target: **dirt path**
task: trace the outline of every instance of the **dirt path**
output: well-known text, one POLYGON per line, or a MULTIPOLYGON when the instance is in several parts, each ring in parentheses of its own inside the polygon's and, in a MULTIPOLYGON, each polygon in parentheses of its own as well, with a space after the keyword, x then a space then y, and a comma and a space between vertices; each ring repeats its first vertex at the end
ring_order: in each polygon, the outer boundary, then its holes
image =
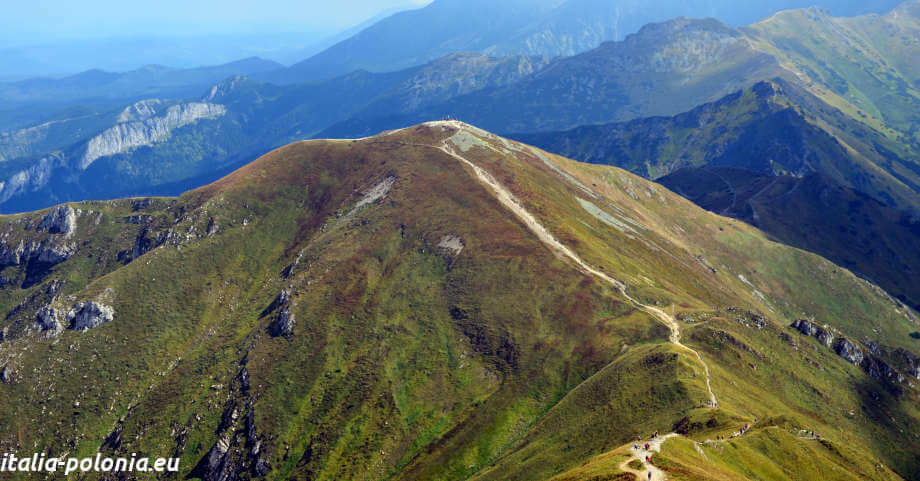
POLYGON ((679 436, 677 433, 671 433, 652 440, 640 442, 639 450, 630 445, 628 453, 632 456, 618 466, 624 472, 632 474, 640 481, 652 480, 653 481, 662 481, 668 479, 662 470, 645 461, 645 457, 648 455, 652 456, 656 453, 660 452, 662 444, 668 439, 679 436), (638 460, 646 467, 641 471, 630 468, 628 464, 634 460, 638 460), (646 442, 650 445, 648 452, 643 448, 646 442), (651 472, 651 477, 648 476, 651 472))
MULTIPOLYGON (((681 335, 679 323, 669 314, 659 308, 643 304, 629 295, 624 283, 591 266, 584 261, 572 250, 560 242, 516 199, 514 195, 499 182, 488 172, 464 157, 456 153, 448 141, 444 141, 438 149, 451 156, 471 168, 475 173, 481 182, 487 186, 497 200, 519 218, 540 240, 554 251, 569 259, 582 270, 606 282, 615 288, 628 300, 638 308, 648 313, 659 320, 671 330, 670 341, 681 348, 694 354, 704 369, 706 384, 712 408, 717 406, 717 399, 712 389, 709 369, 699 352, 681 343, 681 335)), ((463 129, 464 125, 456 121, 452 126, 463 129)))

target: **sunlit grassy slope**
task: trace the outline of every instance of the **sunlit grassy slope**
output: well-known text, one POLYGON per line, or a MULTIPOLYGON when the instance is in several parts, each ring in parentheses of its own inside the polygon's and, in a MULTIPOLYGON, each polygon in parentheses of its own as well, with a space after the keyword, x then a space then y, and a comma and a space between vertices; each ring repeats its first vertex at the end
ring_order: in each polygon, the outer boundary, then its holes
MULTIPOLYGON (((35 229, 46 212, 3 217, 3 252, 31 242, 72 246, 73 255, 55 266, 33 262, 4 267, 0 306, 5 314, 0 359, 7 382, 0 384, 0 449, 45 450, 53 454, 136 453, 180 456, 183 476, 216 479, 220 471, 239 478, 294 479, 548 479, 567 472, 570 479, 618 479, 614 461, 577 471, 639 435, 681 424, 693 438, 731 431, 756 417, 765 434, 798 427, 820 431, 835 450, 783 435, 738 447, 772 460, 751 465, 727 455, 707 454, 716 468, 742 479, 781 469, 805 480, 809 470, 774 453, 818 452, 824 467, 851 472, 878 465, 876 479, 920 478, 916 378, 897 383, 875 380, 822 345, 787 327, 795 318, 810 317, 859 342, 875 341, 886 350, 920 350, 914 314, 877 288, 815 255, 770 242, 755 228, 707 212, 658 185, 613 167, 579 164, 459 123, 430 123, 357 141, 298 142, 270 153, 221 180, 173 199, 139 199, 73 204, 80 210, 72 238, 35 229), (717 411, 702 407, 708 395, 701 363, 668 341, 669 330, 614 289, 552 251, 498 201, 465 164, 440 149, 443 145, 491 174, 564 245, 590 265, 626 283, 629 295, 680 318, 684 343, 700 351, 712 371, 712 386, 721 403, 717 411), (37 312, 46 304, 65 311, 82 299, 114 307, 113 321, 85 332, 39 333, 32 328, 37 312), (294 317, 293 332, 274 338, 269 327, 287 311, 294 317)), ((664 452, 672 475, 708 476, 704 463, 676 442, 664 452)))

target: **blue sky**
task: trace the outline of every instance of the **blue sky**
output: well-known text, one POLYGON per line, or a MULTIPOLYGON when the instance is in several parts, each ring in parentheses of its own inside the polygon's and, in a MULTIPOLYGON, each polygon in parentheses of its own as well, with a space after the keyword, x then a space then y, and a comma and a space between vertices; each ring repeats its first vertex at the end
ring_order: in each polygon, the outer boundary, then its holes
POLYGON ((0 21, 0 44, 40 44, 62 39, 134 35, 182 35, 260 33, 273 31, 331 33, 353 25, 388 9, 424 5, 431 0, 21 0, 4 1, 0 21))

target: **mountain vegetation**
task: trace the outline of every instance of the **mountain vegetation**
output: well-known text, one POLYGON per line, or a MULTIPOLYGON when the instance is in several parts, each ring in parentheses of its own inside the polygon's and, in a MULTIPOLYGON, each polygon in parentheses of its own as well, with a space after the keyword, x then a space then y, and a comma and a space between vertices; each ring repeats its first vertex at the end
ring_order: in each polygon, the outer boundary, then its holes
POLYGON ((727 479, 752 473, 784 473, 782 480, 820 471, 825 479, 917 479, 920 374, 917 315, 877 287, 818 256, 776 243, 743 222, 715 215, 658 185, 615 167, 577 163, 457 122, 433 122, 360 140, 299 142, 280 148, 212 184, 173 198, 140 198, 64 205, 43 211, 7 216, 0 251, 2 262, 0 369, 0 449, 28 446, 54 454, 172 453, 182 459, 180 477, 207 479, 622 479, 623 445, 657 429, 683 432, 687 438, 667 440, 654 461, 671 479, 727 479), (706 442, 747 424, 753 428, 742 437, 706 442))
POLYGON ((917 239, 919 198, 914 178, 905 179, 909 188, 897 178, 898 171, 910 171, 917 161, 912 149, 902 158, 891 153, 900 147, 883 135, 850 118, 801 89, 780 80, 762 83, 674 117, 655 117, 627 122, 581 127, 569 131, 520 135, 515 137, 554 152, 588 162, 615 165, 657 181, 707 209, 751 223, 785 243, 816 252, 875 281, 891 293, 915 306, 920 305, 920 296, 911 277, 920 267, 920 251, 913 247, 917 239))

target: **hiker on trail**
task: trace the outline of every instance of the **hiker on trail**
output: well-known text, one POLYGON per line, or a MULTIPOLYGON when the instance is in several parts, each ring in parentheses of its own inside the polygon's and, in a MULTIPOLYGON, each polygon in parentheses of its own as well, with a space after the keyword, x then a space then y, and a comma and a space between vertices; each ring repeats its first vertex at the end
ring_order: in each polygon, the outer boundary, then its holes
POLYGON ((652 477, 652 474, 650 470, 648 473, 648 476, 647 476, 650 481, 652 477))
POLYGON ((645 443, 644 447, 646 451, 648 451, 650 447, 651 446, 647 443, 645 443))
POLYGON ((639 446, 638 443, 634 443, 633 450, 637 451, 639 450, 639 446))

